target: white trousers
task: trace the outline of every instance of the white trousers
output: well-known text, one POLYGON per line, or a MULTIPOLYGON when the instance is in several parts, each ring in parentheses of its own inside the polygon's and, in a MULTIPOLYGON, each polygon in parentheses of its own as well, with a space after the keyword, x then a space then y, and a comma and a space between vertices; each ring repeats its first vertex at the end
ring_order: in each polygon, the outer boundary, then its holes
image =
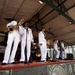
POLYGON ((19 31, 14 30, 16 31, 10 32, 9 31, 8 37, 7 46, 5 51, 3 63, 10 63, 14 62, 15 55, 17 50, 18 45, 20 41, 20 36, 18 32, 19 31), (12 51, 11 52, 12 43, 13 45, 12 51), (13 43, 14 41, 14 45, 13 43), (11 53, 11 54, 10 55, 10 53, 11 53))
POLYGON ((67 56, 68 52, 69 54, 69 50, 67 49, 66 48, 64 52, 62 52, 62 56, 63 55, 62 59, 65 58, 66 60, 67 56))
POLYGON ((62 59, 65 59, 66 58, 66 54, 65 51, 62 51, 62 59))
POLYGON ((41 61, 44 61, 42 60, 46 61, 47 53, 47 47, 46 43, 42 43, 42 45, 40 47, 41 57, 41 61))
POLYGON ((56 54, 55 53, 56 56, 54 57, 59 58, 60 52, 58 49, 54 49, 54 50, 56 54))
MULTIPOLYGON (((25 51, 26 41, 23 39, 22 38, 21 45, 21 56, 20 61, 25 61, 26 57, 25 56, 25 51)), ((26 52, 27 57, 27 61, 29 61, 31 53, 31 41, 27 40, 27 48, 26 46, 27 50, 27 54, 26 52)))

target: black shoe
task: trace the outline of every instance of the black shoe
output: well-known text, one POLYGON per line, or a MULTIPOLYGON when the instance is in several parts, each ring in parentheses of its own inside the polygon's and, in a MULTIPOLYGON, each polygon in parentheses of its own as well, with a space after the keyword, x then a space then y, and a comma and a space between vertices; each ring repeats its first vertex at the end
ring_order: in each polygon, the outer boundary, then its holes
POLYGON ((9 63, 1 63, 1 65, 7 65, 9 63))
POLYGON ((18 64, 15 62, 11 62, 13 63, 9 63, 12 64, 18 64))
POLYGON ((19 63, 24 63, 24 61, 20 61, 19 63))
POLYGON ((58 58, 54 58, 51 62, 58 62, 59 61, 58 58))
POLYGON ((45 61, 41 61, 39 62, 43 62, 45 61))
POLYGON ((29 63, 32 63, 32 61, 29 61, 29 63))
POLYGON ((27 61, 25 61, 24 64, 27 64, 27 61))
POLYGON ((45 60, 41 60, 40 62, 47 62, 45 60))
POLYGON ((28 66, 30 62, 29 61, 25 61, 24 64, 28 64, 28 66))
POLYGON ((27 62, 28 66, 30 62, 28 60, 27 62))

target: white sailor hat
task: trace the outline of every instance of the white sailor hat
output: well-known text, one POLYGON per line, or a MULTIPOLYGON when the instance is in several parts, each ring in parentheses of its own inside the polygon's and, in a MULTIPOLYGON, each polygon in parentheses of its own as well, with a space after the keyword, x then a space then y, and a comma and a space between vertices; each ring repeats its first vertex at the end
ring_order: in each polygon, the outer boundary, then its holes
POLYGON ((17 25, 17 21, 13 21, 9 23, 8 23, 6 27, 10 26, 14 26, 17 25))

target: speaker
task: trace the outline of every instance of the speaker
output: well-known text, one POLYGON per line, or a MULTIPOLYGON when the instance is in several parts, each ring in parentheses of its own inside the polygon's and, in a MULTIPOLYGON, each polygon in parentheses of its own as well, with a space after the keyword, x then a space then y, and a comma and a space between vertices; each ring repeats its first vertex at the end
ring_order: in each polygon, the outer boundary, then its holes
POLYGON ((68 53, 67 56, 68 61, 69 60, 73 60, 73 54, 72 53, 68 53))

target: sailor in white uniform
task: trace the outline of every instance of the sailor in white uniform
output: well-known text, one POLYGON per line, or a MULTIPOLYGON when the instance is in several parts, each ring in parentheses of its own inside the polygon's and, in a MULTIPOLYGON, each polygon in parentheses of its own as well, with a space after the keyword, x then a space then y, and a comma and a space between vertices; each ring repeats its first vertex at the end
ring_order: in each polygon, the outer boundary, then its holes
POLYGON ((55 40, 54 38, 53 43, 53 47, 56 54, 55 53, 56 56, 54 57, 58 60, 59 59, 60 51, 58 49, 58 40, 55 40))
POLYGON ((46 62, 47 53, 47 49, 46 40, 45 28, 43 26, 42 29, 39 33, 38 36, 39 43, 41 54, 41 62, 46 62))
POLYGON ((62 55, 62 59, 65 59, 65 48, 63 40, 61 40, 61 45, 62 55))
POLYGON ((34 41, 32 31, 28 26, 29 26, 29 22, 27 20, 25 24, 23 25, 25 26, 20 26, 20 29, 19 30, 21 34, 21 55, 20 62, 23 62, 28 63, 31 55, 31 43, 35 42, 34 41))
MULTIPOLYGON (((18 45, 20 41, 20 35, 17 29, 15 27, 14 29, 10 28, 9 30, 10 30, 8 34, 7 46, 5 50, 4 59, 2 63, 3 64, 14 63, 15 62, 14 57, 15 59, 16 50, 17 52, 18 45), (12 44, 13 44, 13 48, 12 48, 12 44), (11 52, 11 47, 12 49, 12 50, 11 52), (15 43, 13 43, 13 42, 14 42, 15 43)), ((17 25, 17 21, 13 21, 7 24, 7 28, 11 27, 12 26, 13 27, 17 25)))

